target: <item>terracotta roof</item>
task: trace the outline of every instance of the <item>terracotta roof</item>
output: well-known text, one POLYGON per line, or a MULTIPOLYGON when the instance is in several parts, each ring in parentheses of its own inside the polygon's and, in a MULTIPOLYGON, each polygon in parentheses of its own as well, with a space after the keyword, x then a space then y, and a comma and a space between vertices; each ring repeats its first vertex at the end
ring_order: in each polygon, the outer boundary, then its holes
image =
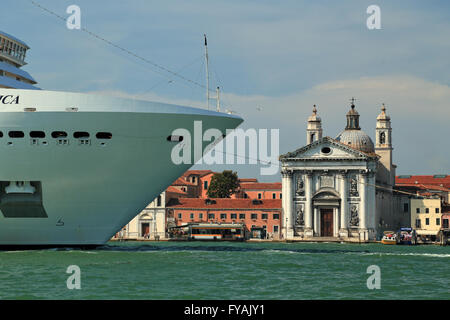
POLYGON ((445 187, 438 185, 417 183, 397 183, 396 186, 399 187, 410 187, 419 189, 424 190, 435 190, 439 191, 450 192, 450 188, 445 187))
POLYGON ((196 186, 196 184, 194 183, 192 183, 186 180, 182 177, 180 177, 172 183, 172 186, 196 186))
POLYGON ((166 192, 168 192, 180 194, 186 195, 186 192, 172 186, 169 186, 166 190, 166 192))
POLYGON ((210 170, 188 170, 181 176, 186 177, 190 175, 196 175, 203 176, 212 173, 216 173, 210 170))
POLYGON ((185 208, 208 209, 252 209, 256 210, 261 209, 281 209, 282 203, 281 199, 254 200, 250 199, 240 199, 218 198, 210 199, 187 198, 180 198, 178 199, 173 199, 169 202, 167 206, 173 208, 185 208), (211 203, 207 204, 208 199, 211 203))
POLYGON ((281 190, 282 188, 282 186, 280 182, 270 183, 264 183, 258 182, 260 183, 241 183, 240 186, 241 190, 281 190))
POLYGON ((255 183, 259 181, 255 178, 240 178, 239 181, 241 183, 255 183))
POLYGON ((396 176, 396 184, 414 184, 417 182, 416 181, 421 184, 430 185, 442 185, 443 187, 450 188, 450 175, 434 175, 436 176, 430 175, 411 175, 409 176, 396 176))

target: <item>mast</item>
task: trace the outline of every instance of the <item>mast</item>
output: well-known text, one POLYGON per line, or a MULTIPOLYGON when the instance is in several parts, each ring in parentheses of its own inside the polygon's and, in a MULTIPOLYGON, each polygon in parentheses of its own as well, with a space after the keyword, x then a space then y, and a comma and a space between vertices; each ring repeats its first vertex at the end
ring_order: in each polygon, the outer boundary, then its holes
POLYGON ((219 96, 220 92, 220 88, 218 86, 216 90, 217 96, 217 112, 220 112, 220 94, 219 96))
POLYGON ((208 111, 209 109, 209 71, 209 61, 208 54, 207 41, 206 34, 204 34, 205 47, 205 51, 206 69, 206 92, 207 106, 208 111))

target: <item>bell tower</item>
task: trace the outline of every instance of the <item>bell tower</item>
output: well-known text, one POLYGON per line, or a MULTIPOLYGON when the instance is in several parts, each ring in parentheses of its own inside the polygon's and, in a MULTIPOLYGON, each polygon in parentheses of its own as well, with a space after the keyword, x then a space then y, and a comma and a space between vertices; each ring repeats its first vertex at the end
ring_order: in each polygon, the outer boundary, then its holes
POLYGON ((378 171, 378 175, 377 180, 387 185, 392 186, 395 184, 395 166, 392 162, 392 131, 390 117, 386 113, 386 108, 384 104, 383 103, 381 110, 383 111, 378 115, 376 125, 376 138, 375 153, 381 157, 379 161, 380 167, 378 171))
POLYGON ((313 111, 312 115, 308 118, 307 127, 307 138, 306 140, 308 145, 315 141, 316 141, 322 138, 322 134, 323 132, 321 124, 321 119, 317 114, 317 109, 315 104, 313 107, 313 111))

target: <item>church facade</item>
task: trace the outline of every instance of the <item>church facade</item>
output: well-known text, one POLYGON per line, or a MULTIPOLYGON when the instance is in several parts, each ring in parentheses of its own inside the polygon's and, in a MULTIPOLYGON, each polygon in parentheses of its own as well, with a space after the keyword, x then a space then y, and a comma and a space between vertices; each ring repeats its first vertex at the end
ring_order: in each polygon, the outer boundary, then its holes
POLYGON ((347 126, 336 138, 324 137, 320 118, 314 105, 313 113, 308 119, 306 132, 307 138, 307 145, 294 151, 280 156, 282 180, 283 235, 286 240, 313 239, 319 237, 339 239, 346 241, 366 241, 375 240, 384 229, 396 228, 403 223, 402 218, 395 211, 402 199, 395 199, 392 192, 395 181, 395 166, 392 162, 392 133, 390 117, 386 115, 384 104, 380 114, 377 118, 375 146, 372 140, 359 126, 359 115, 353 102, 347 116, 347 126))

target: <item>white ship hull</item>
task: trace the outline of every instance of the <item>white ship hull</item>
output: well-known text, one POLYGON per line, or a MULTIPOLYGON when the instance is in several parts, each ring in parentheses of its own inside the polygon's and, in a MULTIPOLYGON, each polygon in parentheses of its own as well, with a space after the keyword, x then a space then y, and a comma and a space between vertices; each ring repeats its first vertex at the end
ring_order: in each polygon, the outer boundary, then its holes
MULTIPOLYGON (((194 121, 202 121, 203 131, 214 127, 225 133, 226 129, 235 129, 243 120, 236 116, 192 108, 157 103, 73 93, 29 90, 0 89, 0 96, 8 96, 6 103, 0 102, 0 130, 3 134, 0 141, 0 246, 91 245, 102 245, 142 210, 149 203, 193 164, 175 165, 171 159, 171 152, 176 143, 166 139, 176 128, 186 128, 194 138, 194 121), (40 197, 31 198, 30 194, 6 193, 5 188, 17 181, 30 182, 40 197), (73 132, 88 132, 90 136, 85 143, 73 137, 73 132), (51 136, 54 131, 68 132, 65 142, 51 136), (96 132, 109 132, 113 138, 105 140, 96 138, 96 132), (30 138, 30 131, 45 131, 45 138, 30 138), (12 138, 8 135, 12 131, 24 131, 24 138, 12 138)), ((203 148, 209 143, 205 142, 203 148)))

